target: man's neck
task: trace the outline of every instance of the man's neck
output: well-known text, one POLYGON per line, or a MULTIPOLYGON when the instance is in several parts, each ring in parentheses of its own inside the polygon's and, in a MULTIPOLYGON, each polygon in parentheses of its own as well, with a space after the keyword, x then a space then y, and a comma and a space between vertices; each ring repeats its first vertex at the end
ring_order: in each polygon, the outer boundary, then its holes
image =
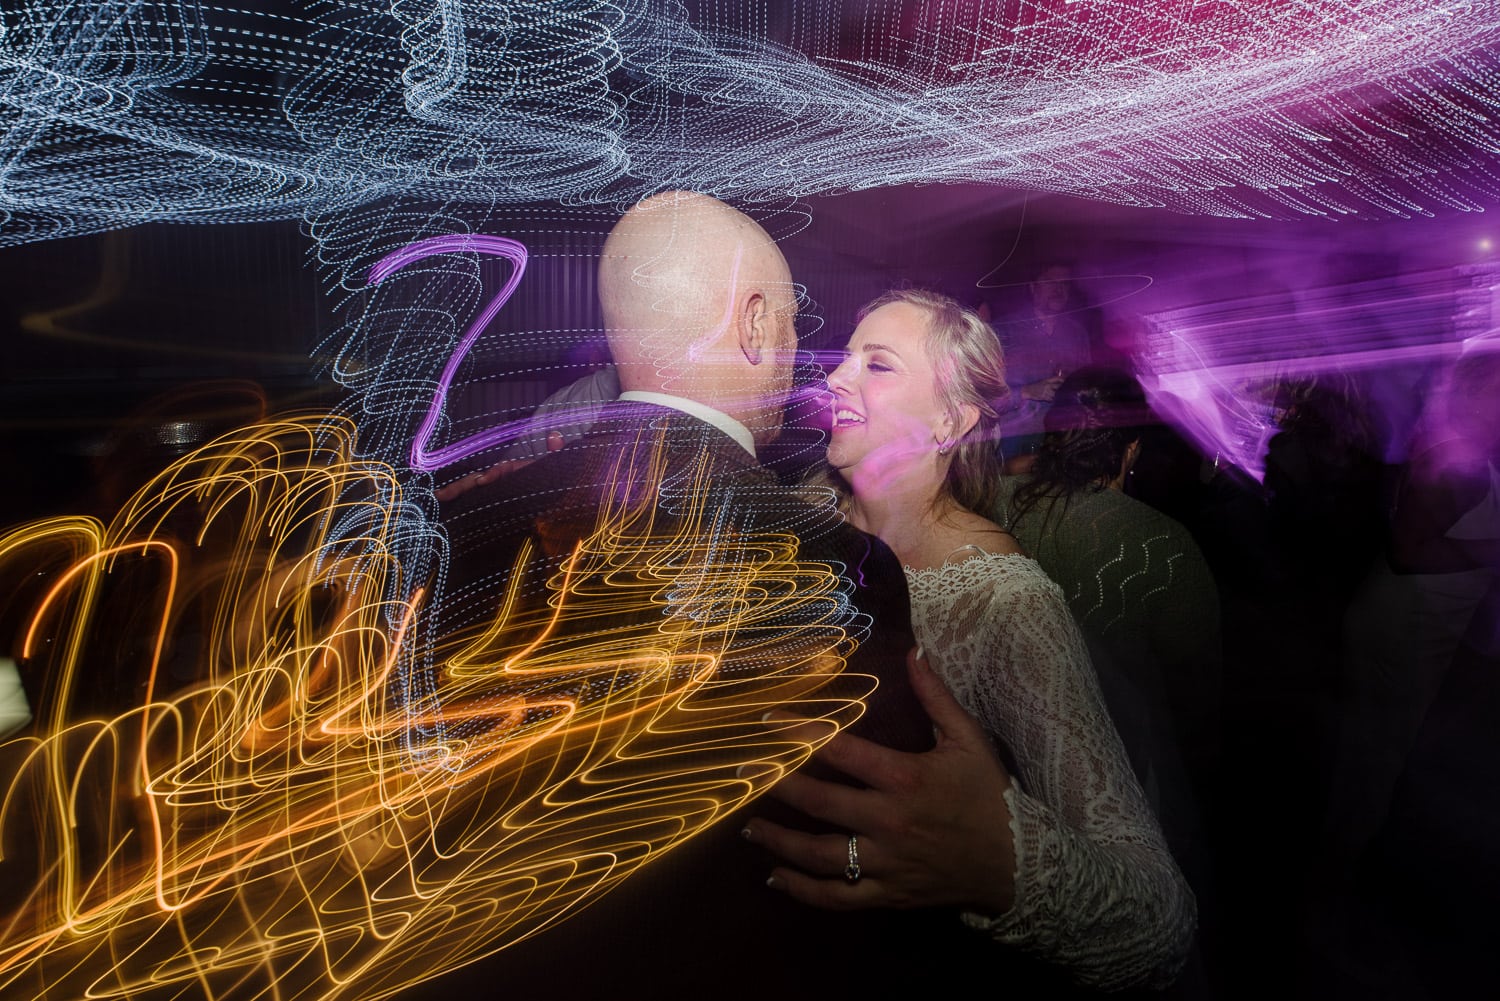
POLYGON ((753 435, 742 422, 722 411, 696 400, 655 391, 632 390, 620 393, 620 401, 648 403, 672 409, 706 422, 722 431, 742 447, 753 458, 758 458, 753 435))

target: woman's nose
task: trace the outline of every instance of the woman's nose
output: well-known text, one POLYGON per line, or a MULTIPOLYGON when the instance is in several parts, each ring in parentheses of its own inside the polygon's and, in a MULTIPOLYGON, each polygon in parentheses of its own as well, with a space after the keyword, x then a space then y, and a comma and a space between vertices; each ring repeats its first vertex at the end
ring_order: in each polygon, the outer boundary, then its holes
POLYGON ((851 381, 854 376, 854 360, 850 357, 845 357, 827 376, 825 381, 829 392, 842 395, 848 395, 851 391, 851 381))

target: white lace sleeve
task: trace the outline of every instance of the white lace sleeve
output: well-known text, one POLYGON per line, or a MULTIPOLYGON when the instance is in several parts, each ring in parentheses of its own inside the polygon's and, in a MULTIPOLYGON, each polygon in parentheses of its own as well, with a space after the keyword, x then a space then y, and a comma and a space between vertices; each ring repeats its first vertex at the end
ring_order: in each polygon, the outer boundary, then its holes
POLYGON ((1011 813, 1017 865, 1014 907, 996 919, 966 914, 966 922, 1069 971, 1077 982, 1105 989, 1170 983, 1187 955, 1196 923, 1196 903, 1166 845, 1107 714, 1083 640, 1058 589, 1032 561, 1018 556, 986 556, 928 571, 910 572, 914 625, 934 664, 958 697, 1012 752, 1018 772, 1006 797, 1011 813))

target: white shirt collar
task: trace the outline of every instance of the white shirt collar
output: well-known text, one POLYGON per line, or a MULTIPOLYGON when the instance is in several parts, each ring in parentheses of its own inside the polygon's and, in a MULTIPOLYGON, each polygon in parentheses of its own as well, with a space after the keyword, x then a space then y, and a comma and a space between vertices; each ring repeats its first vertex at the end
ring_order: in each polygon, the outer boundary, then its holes
POLYGON ((748 452, 752 458, 757 458, 753 436, 744 424, 720 410, 691 399, 649 391, 625 391, 618 396, 619 400, 648 403, 676 410, 710 424, 725 433, 748 452))

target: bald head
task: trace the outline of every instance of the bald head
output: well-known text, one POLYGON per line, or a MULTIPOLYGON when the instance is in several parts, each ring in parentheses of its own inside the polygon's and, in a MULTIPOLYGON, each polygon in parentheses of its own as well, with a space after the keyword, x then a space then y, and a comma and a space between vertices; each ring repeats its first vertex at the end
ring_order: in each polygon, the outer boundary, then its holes
POLYGON ((795 294, 786 262, 770 235, 748 216, 707 195, 667 191, 630 208, 608 236, 599 269, 599 291, 611 352, 619 369, 622 389, 662 392, 697 400, 739 418, 759 437, 774 436, 789 383, 794 343, 795 294))

